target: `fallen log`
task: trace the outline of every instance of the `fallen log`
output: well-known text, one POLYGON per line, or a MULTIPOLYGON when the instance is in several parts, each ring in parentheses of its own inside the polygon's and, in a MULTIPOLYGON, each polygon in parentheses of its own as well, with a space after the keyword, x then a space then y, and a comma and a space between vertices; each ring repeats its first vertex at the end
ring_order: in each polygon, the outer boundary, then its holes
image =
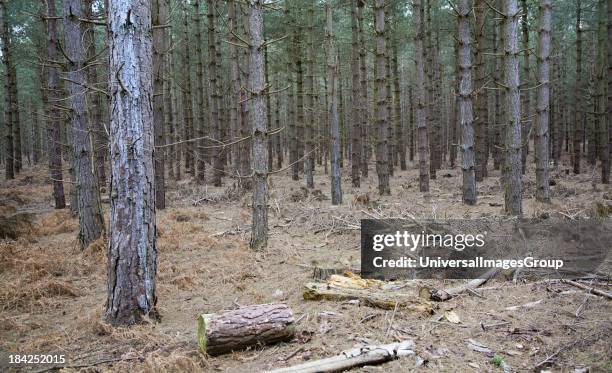
POLYGON ((440 301, 446 301, 466 291, 472 290, 485 283, 490 279, 495 277, 501 270, 497 268, 493 268, 484 274, 481 278, 472 280, 462 285, 447 289, 438 289, 426 287, 422 287, 419 291, 419 297, 427 300, 440 301))
POLYGON ((277 342, 289 340, 294 336, 294 318, 292 310, 285 303, 275 303, 246 306, 219 314, 204 314, 199 316, 197 330, 198 344, 200 351, 212 355, 217 355, 255 345, 271 344, 277 342))
POLYGON ((304 300, 322 300, 335 301, 358 300, 363 304, 374 307, 390 310, 397 308, 413 312, 429 314, 433 314, 433 306, 431 302, 408 293, 377 288, 364 288, 358 289, 346 287, 338 286, 331 283, 308 283, 304 286, 303 293, 304 300))
POLYGON ((267 373, 306 373, 329 372, 343 371, 353 367, 375 364, 378 364, 406 356, 414 355, 414 343, 411 339, 402 342, 383 345, 361 347, 345 351, 336 356, 315 361, 309 362, 291 367, 276 369, 267 373))
POLYGON ((586 291, 587 293, 594 294, 600 296, 602 296, 608 299, 612 299, 612 294, 606 292, 602 290, 579 283, 575 281, 569 280, 561 280, 562 283, 565 283, 581 289, 586 291))

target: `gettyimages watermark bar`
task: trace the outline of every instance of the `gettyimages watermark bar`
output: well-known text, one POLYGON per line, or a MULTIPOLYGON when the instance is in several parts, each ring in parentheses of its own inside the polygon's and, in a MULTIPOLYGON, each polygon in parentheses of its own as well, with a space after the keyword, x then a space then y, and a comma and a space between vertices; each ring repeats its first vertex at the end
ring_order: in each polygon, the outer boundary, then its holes
POLYGON ((402 279, 470 279, 479 278, 492 269, 507 271, 520 270, 524 276, 551 278, 573 278, 597 272, 599 268, 607 264, 612 240, 612 222, 598 219, 573 221, 557 219, 497 219, 445 220, 441 221, 389 219, 380 220, 368 219, 361 220, 361 277, 389 280, 402 279))

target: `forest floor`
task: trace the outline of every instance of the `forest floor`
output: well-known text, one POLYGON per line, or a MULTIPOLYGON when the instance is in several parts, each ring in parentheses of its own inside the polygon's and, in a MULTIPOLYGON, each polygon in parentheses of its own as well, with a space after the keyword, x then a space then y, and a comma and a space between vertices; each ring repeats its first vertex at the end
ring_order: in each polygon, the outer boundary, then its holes
MULTIPOLYGON (((53 210, 46 167, 27 168, 15 181, 0 180, 0 215, 24 211, 33 223, 14 240, 0 240, 0 353, 65 353, 67 372, 84 368, 88 371, 193 371, 252 372, 292 365, 336 354, 361 342, 386 343, 413 338, 422 365, 413 356, 378 366, 355 369, 360 372, 385 372, 418 370, 436 372, 502 371, 491 360, 491 355, 468 348, 468 340, 478 341, 503 359, 515 371, 531 371, 550 356, 551 364, 540 365, 553 371, 612 371, 612 302, 559 282, 494 279, 479 290, 483 297, 468 293, 439 304, 437 315, 452 309, 462 321, 458 324, 404 311, 396 312, 341 302, 307 301, 302 298, 302 286, 312 280, 313 268, 359 268, 360 254, 359 218, 411 215, 416 218, 469 218, 502 216, 503 200, 498 171, 492 171, 486 181, 478 185, 479 201, 475 207, 461 205, 461 170, 440 170, 438 180, 431 180, 431 192, 425 195, 418 191, 418 170, 398 171, 391 181, 392 196, 379 197, 376 191, 376 175, 374 169, 359 189, 351 188, 348 167, 343 168, 344 205, 333 207, 329 200, 329 180, 319 165, 315 177, 317 192, 306 193, 301 182, 291 181, 288 171, 274 175, 271 180, 269 248, 262 254, 249 251, 250 196, 232 187, 229 178, 225 187, 200 186, 190 181, 169 182, 167 209, 158 212, 158 306, 162 322, 127 328, 112 328, 102 320, 106 293, 105 244, 101 241, 80 252, 76 240, 78 221, 68 210, 53 210), (294 310, 298 338, 294 341, 215 357, 202 356, 196 349, 196 318, 203 313, 213 313, 242 305, 284 301, 294 310), (506 308, 541 301, 528 308, 506 308), (480 324, 499 324, 485 329, 480 324)), ((524 217, 540 216, 544 212, 566 218, 592 216, 612 192, 610 186, 592 185, 593 173, 567 174, 561 165, 553 173, 553 204, 543 205, 534 201, 534 169, 525 176, 524 217)), ((461 280, 414 280, 414 293, 422 283, 445 289, 461 280)), ((597 286, 610 292, 610 283, 597 286)), ((36 366, 30 369, 37 372, 46 367, 36 366)), ((0 372, 11 367, 0 365, 0 372)), ((108 203, 103 206, 108 217, 108 203)))

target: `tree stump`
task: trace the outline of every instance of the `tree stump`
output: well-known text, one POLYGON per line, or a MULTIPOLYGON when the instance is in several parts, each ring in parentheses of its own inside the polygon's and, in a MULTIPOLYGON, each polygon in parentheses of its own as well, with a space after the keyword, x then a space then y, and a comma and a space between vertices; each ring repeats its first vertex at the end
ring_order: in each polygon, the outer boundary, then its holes
POLYGON ((213 355, 217 355, 259 344, 268 344, 291 339, 294 334, 294 319, 292 310, 285 303, 276 303, 247 306, 241 307, 237 309, 218 314, 203 314, 199 316, 197 334, 200 351, 213 355))

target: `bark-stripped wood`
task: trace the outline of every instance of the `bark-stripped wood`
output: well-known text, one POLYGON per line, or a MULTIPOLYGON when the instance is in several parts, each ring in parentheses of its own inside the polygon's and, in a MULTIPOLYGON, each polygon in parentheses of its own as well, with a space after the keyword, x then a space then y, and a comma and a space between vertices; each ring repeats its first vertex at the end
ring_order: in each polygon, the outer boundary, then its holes
POLYGON ((293 311, 284 302, 276 304, 265 304, 246 306, 222 313, 214 314, 203 314, 198 317, 197 335, 199 350, 210 355, 217 355, 246 348, 252 346, 267 344, 290 340, 295 333, 293 311))
POLYGON ((147 316, 156 318, 156 273, 157 267, 154 162, 154 127, 152 101, 153 97, 152 46, 152 31, 150 7, 142 5, 139 0, 109 0, 108 21, 110 63, 109 68, 109 86, 111 98, 110 133, 111 188, 110 193, 110 222, 107 265, 108 281, 106 319, 116 325, 128 325, 141 322, 147 316))

